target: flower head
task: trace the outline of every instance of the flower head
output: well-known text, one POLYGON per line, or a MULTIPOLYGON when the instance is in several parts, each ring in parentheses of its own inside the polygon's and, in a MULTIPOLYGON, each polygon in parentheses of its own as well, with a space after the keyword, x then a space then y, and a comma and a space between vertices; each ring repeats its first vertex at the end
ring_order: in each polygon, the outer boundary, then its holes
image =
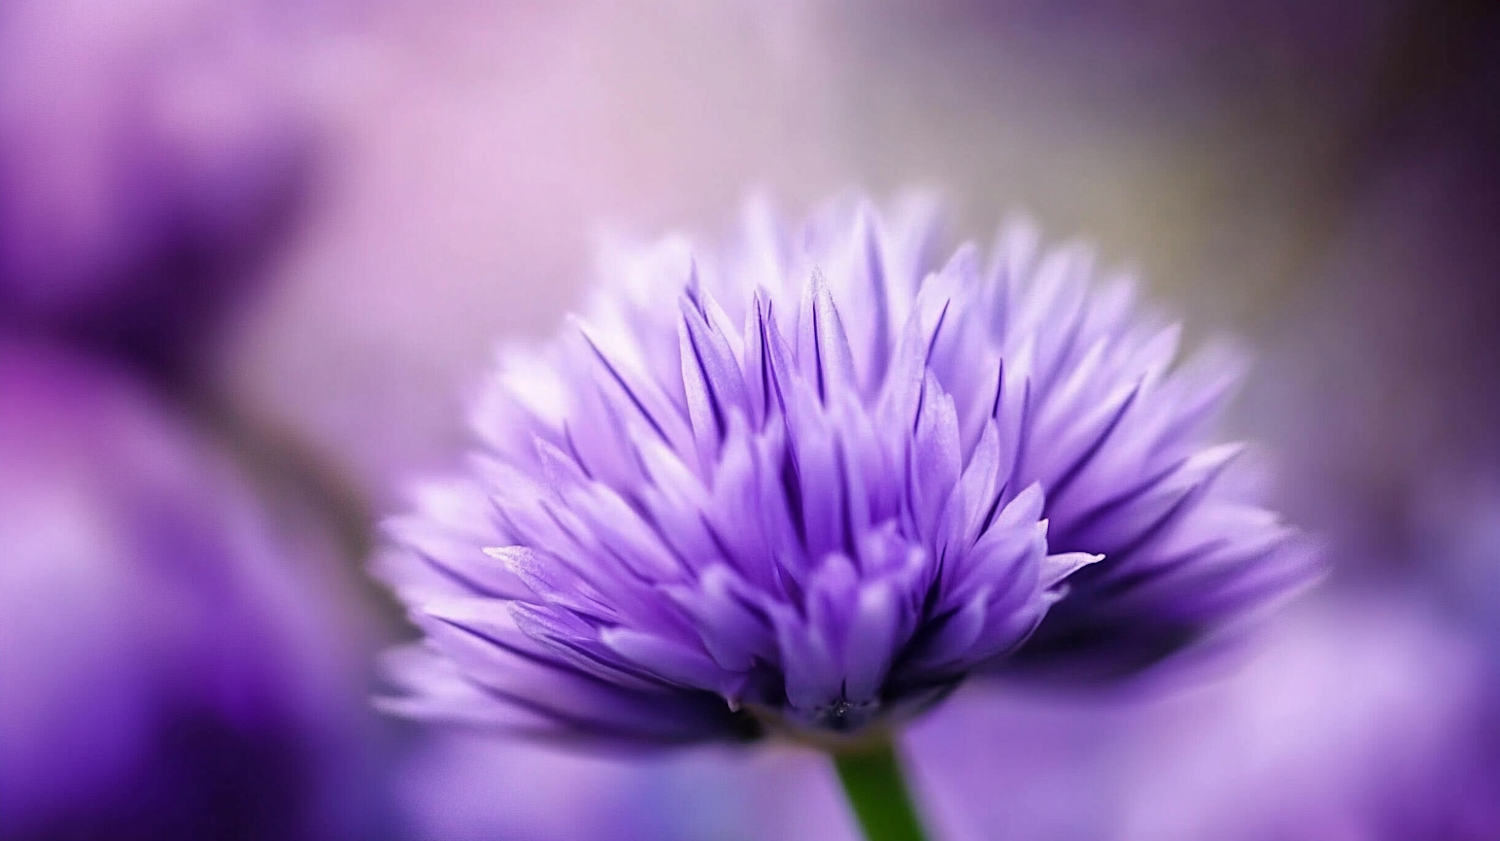
POLYGON ((373 838, 378 801, 364 740, 371 722, 362 717, 360 659, 348 603, 320 563, 330 559, 312 535, 265 510, 223 456, 133 380, 69 352, 6 340, 0 343, 0 699, 0 838, 202 839, 373 838))
POLYGON ((191 0, 166 7, 142 2, 116 2, 105 13, 85 3, 11 3, 0 31, 0 330, 46 336, 124 357, 155 375, 197 375, 217 354, 229 326, 268 278, 262 267, 300 211, 312 163, 312 130, 265 69, 285 59, 257 53, 279 42, 222 25, 220 4, 191 0))
POLYGON ((1092 578, 1075 616, 1043 642, 1069 657, 1110 640, 1070 638, 1072 628, 1124 628, 1127 648, 1166 625, 1210 622, 1256 602, 1281 585, 1272 558, 1288 534, 1259 510, 1209 506, 1211 483, 1233 452, 1196 443, 1224 383, 1217 370, 1172 375, 1176 333, 1133 316, 1128 283, 1092 290, 1087 264, 1071 253, 1037 260, 1028 234, 1008 234, 988 268, 967 245, 942 267, 930 262, 931 215, 914 203, 884 220, 870 207, 834 207, 794 234, 752 209, 743 247, 716 261, 675 241, 610 260, 614 276, 590 314, 541 354, 509 358, 474 419, 486 446, 470 478, 428 489, 419 512, 394 524, 402 549, 385 560, 385 573, 412 605, 429 643, 396 670, 413 694, 389 704, 404 711, 536 730, 650 741, 695 741, 769 728, 819 736, 862 730, 921 710, 975 671, 1005 660, 1073 596, 1063 582, 1077 570, 1112 564, 1106 549, 1134 559, 1092 578), (1135 597, 1142 588, 1188 603, 1163 606, 1135 597))

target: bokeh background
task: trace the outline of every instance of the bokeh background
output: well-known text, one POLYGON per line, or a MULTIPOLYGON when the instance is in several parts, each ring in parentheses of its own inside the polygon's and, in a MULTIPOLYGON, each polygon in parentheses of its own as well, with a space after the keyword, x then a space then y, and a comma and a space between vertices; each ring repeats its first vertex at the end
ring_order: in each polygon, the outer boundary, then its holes
POLYGON ((0 839, 841 839, 856 832, 822 759, 787 747, 609 759, 386 720, 370 710, 377 652, 410 632, 365 571, 381 517, 402 511, 414 481, 457 466, 468 441, 464 412, 500 346, 545 338, 582 299, 600 238, 684 231, 709 242, 725 237, 747 194, 765 194, 794 216, 839 191, 933 190, 947 198, 955 236, 988 240, 1004 217, 1027 214, 1054 238, 1093 241, 1105 263, 1137 269, 1157 305, 1186 319, 1191 337, 1232 336, 1256 352, 1257 366, 1227 425, 1272 455, 1279 507, 1327 544, 1331 576, 1211 671, 1098 696, 1052 697, 1015 689, 966 691, 912 729, 905 744, 924 809, 941 839, 1247 840, 1500 839, 1500 7, 1470 0, 1199 2, 912 0, 505 2, 498 0, 7 0, 0 4, 0 839))

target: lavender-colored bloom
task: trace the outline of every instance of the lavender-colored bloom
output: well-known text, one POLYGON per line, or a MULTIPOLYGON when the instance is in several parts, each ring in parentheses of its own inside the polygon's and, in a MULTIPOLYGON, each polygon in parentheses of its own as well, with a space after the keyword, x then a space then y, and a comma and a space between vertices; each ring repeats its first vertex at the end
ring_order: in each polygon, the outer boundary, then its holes
POLYGON ((265 69, 275 64, 244 25, 257 9, 242 9, 235 26, 225 28, 223 4, 198 0, 164 3, 23 2, 0 11, 0 328, 84 343, 139 362, 158 374, 196 373, 262 273, 257 271, 299 206, 311 158, 309 127, 265 69))
POLYGON ((677 241, 608 261, 617 285, 602 293, 587 324, 581 322, 541 355, 510 358, 475 419, 487 446, 471 478, 428 489, 417 514, 394 524, 403 548, 383 565, 429 635, 425 649, 402 652, 396 672, 414 695, 390 704, 405 712, 560 734, 677 743, 779 729, 820 737, 906 716, 931 704, 973 671, 1001 662, 1036 630, 1028 662, 1047 667, 1150 661, 1305 578, 1307 565, 1275 518, 1215 482, 1239 448, 1203 445, 1203 429, 1234 375, 1212 358, 1173 372, 1178 330, 1134 313, 1132 284, 1123 278, 1093 289, 1090 261, 1078 250, 1043 254, 1025 229, 1006 234, 987 268, 969 245, 940 267, 929 259, 935 232, 929 206, 912 201, 884 220, 869 206, 835 205, 795 234, 753 208, 742 247, 717 262, 677 241))
POLYGON ((61 351, 0 341, 0 837, 8 839, 377 839, 364 707, 356 617, 326 565, 327 542, 258 504, 229 462, 127 378, 61 351))

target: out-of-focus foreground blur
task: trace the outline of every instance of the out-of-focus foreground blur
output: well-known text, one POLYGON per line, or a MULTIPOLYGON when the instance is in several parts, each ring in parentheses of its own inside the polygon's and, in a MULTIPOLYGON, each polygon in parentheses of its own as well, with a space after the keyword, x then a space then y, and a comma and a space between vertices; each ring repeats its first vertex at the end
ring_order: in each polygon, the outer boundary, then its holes
POLYGON ((941 839, 1500 839, 1500 8, 1485 2, 897 2, 487 2, 460 0, 10 0, 0 5, 0 839, 853 839, 856 829, 822 757, 787 747, 627 758, 590 756, 475 734, 433 732, 374 713, 375 653, 412 633, 364 571, 383 516, 402 510, 414 480, 455 466, 467 447, 466 407, 500 347, 546 338, 583 299, 599 237, 680 231, 717 241, 753 192, 796 214, 842 190, 932 189, 948 201, 957 235, 987 241, 1002 218, 1025 212, 1053 237, 1090 239, 1106 263, 1138 268, 1156 304, 1185 318, 1194 341, 1226 332, 1255 351, 1257 366, 1227 425, 1271 452, 1280 509, 1326 543, 1333 574, 1209 672, 1090 696, 973 688, 913 728, 905 739, 923 808, 941 839))

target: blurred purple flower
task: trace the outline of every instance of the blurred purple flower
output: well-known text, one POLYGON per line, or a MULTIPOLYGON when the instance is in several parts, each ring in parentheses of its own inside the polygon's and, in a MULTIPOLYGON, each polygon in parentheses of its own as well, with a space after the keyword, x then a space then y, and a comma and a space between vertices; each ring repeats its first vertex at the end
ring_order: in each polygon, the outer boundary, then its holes
POLYGON ((0 327, 80 341, 144 362, 152 370, 175 375, 204 364, 204 352, 222 338, 227 320, 252 286, 269 244, 282 235, 300 199, 310 161, 309 131, 267 73, 270 63, 243 8, 229 27, 222 25, 227 4, 192 2, 97 4, 65 1, 9 3, 0 18, 0 327))
POLYGON ((676 241, 609 260, 619 285, 600 296, 594 315, 539 356, 515 356, 475 416, 490 453, 476 461, 476 477, 429 490, 418 513, 393 526, 402 545, 382 566, 428 635, 427 647, 400 652, 393 669, 412 696, 388 702, 394 710, 557 735, 654 742, 686 742, 789 730, 818 740, 913 714, 1016 648, 1039 626, 1027 662, 1051 670, 1135 667, 1158 658, 1302 583, 1313 568, 1288 529, 1218 478, 1240 448, 1203 445, 1204 428, 1238 370, 1211 354, 1174 372, 1178 330, 1134 313, 1133 285, 1122 277, 1094 290, 1090 260, 1078 249, 1042 254, 1029 230, 1007 232, 987 269, 969 245, 941 267, 932 261, 932 207, 912 200, 884 220, 869 205, 836 204, 795 234, 752 207, 743 246, 718 263, 676 241))
POLYGON ((9 341, 0 343, 0 768, 0 837, 10 839, 381 838, 371 817, 370 718, 364 712, 358 611, 340 596, 331 567, 318 564, 332 549, 256 504, 227 462, 126 378, 58 351, 9 341))

